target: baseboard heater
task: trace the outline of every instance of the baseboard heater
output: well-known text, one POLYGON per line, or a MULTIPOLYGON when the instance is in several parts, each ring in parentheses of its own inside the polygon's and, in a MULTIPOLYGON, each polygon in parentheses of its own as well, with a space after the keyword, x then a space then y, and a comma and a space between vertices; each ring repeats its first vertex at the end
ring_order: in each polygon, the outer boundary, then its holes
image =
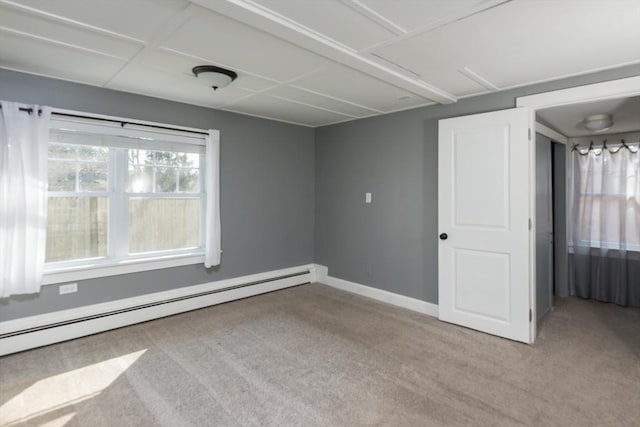
POLYGON ((288 269, 183 288, 101 304, 9 321, 0 323, 0 356, 72 339, 193 310, 312 282, 315 274, 312 266, 300 269, 288 269))

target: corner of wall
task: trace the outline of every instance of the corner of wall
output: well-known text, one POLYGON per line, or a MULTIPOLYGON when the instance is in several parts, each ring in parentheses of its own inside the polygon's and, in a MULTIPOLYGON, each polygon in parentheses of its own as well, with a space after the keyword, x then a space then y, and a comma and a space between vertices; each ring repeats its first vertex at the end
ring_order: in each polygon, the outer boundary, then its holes
POLYGON ((328 268, 329 267, 318 264, 313 264, 313 268, 315 272, 314 281, 320 283, 327 284, 328 272, 328 268))
POLYGON ((313 264, 313 272, 312 277, 317 282, 348 292, 366 297, 413 311, 434 317, 438 317, 438 305, 384 290, 334 277, 328 276, 328 267, 318 264, 313 264))

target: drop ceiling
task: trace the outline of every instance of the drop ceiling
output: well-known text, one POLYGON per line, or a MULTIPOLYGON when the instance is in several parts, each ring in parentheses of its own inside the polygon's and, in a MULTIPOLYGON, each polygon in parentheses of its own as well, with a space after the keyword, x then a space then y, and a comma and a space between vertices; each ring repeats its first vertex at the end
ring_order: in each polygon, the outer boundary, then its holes
POLYGON ((314 127, 438 103, 452 103, 466 97, 640 62, 640 0, 548 1, 514 0, 171 0, 0 0, 0 68, 4 68, 314 127), (230 86, 214 92, 191 74, 192 67, 208 63, 235 70, 239 76, 230 86))

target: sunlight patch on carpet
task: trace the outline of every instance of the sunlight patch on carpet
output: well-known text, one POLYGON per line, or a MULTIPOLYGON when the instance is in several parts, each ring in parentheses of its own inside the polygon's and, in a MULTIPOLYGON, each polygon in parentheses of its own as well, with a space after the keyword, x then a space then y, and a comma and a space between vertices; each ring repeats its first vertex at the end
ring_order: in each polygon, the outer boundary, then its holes
MULTIPOLYGON (((108 387, 123 373, 137 361, 147 350, 145 349, 107 360, 40 380, 12 398, 0 407, 0 426, 10 426, 37 418, 44 417, 48 414, 97 396, 108 387)), ((61 417, 56 415, 54 419, 40 421, 42 425, 62 426, 72 418, 75 413, 70 413, 61 417)))

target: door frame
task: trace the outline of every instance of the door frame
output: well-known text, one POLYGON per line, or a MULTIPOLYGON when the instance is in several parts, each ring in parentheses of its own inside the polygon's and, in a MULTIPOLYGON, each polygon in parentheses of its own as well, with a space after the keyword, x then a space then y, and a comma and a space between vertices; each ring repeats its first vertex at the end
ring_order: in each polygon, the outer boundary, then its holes
POLYGON ((640 76, 632 77, 608 81, 541 93, 519 97, 516 98, 516 107, 529 107, 535 110, 546 108, 611 99, 640 95, 640 76))
MULTIPOLYGON (((640 76, 611 80, 603 82, 529 95, 516 98, 516 108, 525 107, 533 109, 532 132, 533 136, 539 130, 543 134, 566 145, 568 139, 554 130, 536 122, 535 115, 537 110, 553 107, 635 96, 640 96, 640 76), (562 136, 561 141, 556 138, 562 136)), ((530 289, 531 307, 535 311, 536 278, 535 273, 536 264, 535 243, 535 238, 531 237, 530 242, 530 267, 531 275, 530 289)), ((530 164, 530 212, 531 218, 535 219, 535 150, 532 150, 530 164)), ((537 331, 535 315, 531 323, 531 345, 536 340, 537 331)), ((532 220, 531 236, 535 236, 536 228, 535 220, 532 220)), ((569 227, 567 225, 566 229, 568 234, 569 227)), ((530 149, 534 146, 530 144, 530 149)))

